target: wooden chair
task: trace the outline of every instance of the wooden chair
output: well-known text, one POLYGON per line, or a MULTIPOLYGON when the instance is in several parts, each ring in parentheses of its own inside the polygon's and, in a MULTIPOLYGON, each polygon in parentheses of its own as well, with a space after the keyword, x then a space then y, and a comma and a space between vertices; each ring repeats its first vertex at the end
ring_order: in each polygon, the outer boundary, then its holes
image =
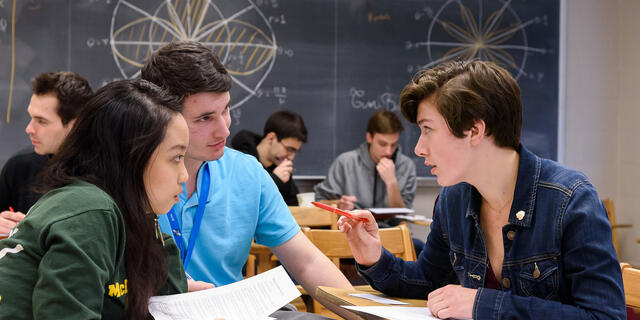
POLYGON ((615 208, 613 200, 609 198, 602 199, 602 201, 606 210, 612 230, 612 241, 617 254, 619 262, 621 259, 618 240, 617 229, 622 228, 629 228, 633 226, 630 224, 616 224, 616 217, 615 208))
POLYGON ((304 227, 316 228, 323 227, 327 227, 333 230, 337 230, 337 221, 338 219, 337 214, 315 207, 309 207, 289 206, 289 210, 299 226, 304 227))
MULTIPOLYGON (((345 235, 337 230, 327 230, 303 228, 304 233, 316 247, 328 257, 339 267, 340 265, 339 258, 352 258, 353 256, 347 242, 345 235)), ((416 261, 416 255, 411 236, 410 231, 406 223, 402 223, 394 228, 384 228, 379 230, 382 244, 386 249, 396 256, 402 258, 407 261, 416 261)))
MULTIPOLYGON (((289 210, 299 226, 305 227, 316 228, 326 227, 333 230, 337 230, 337 214, 314 207, 310 207, 288 206, 289 210)), ((277 257, 273 255, 268 247, 254 243, 252 243, 249 256, 246 265, 246 277, 251 277, 257 273, 261 273, 275 267, 276 265, 277 257)))
POLYGON ((630 264, 626 263, 621 263, 623 282, 625 294, 626 305, 632 308, 636 311, 640 310, 640 269, 632 268, 630 264))
MULTIPOLYGON (((316 247, 331 260, 340 269, 340 258, 353 258, 353 255, 348 245, 345 235, 338 230, 315 229, 303 228, 303 232, 316 247)), ((416 255, 411 236, 410 231, 406 223, 402 223, 394 228, 384 228, 379 230, 382 244, 386 249, 396 256, 408 261, 416 261, 416 255)), ((307 310, 312 310, 316 313, 331 317, 336 317, 315 300, 313 300, 313 304, 307 306, 307 310)), ((300 290, 303 294, 306 292, 300 290)))

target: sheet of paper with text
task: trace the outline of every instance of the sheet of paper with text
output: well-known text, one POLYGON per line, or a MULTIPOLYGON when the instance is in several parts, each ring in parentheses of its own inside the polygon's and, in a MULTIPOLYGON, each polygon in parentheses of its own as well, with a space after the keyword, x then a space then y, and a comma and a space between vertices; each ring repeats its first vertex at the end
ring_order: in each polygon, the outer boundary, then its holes
POLYGON ((149 302, 149 311, 156 320, 175 320, 190 319, 194 320, 231 319, 249 320, 262 319, 267 319, 269 315, 299 296, 299 292, 282 266, 278 267, 239 282, 216 288, 194 292, 172 295, 152 297, 149 302))

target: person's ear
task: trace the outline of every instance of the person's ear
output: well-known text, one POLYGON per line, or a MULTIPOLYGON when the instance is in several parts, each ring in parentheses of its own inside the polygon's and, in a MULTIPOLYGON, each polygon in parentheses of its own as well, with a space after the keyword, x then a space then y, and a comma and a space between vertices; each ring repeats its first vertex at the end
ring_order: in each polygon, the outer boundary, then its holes
POLYGON ((486 123, 482 120, 479 120, 475 121, 472 127, 467 132, 468 137, 469 135, 470 142, 472 146, 476 146, 480 144, 485 137, 486 135, 486 123))
POLYGON ((277 136, 275 133, 276 132, 269 132, 265 137, 266 141, 271 144, 278 141, 277 136))
POLYGON ((369 132, 367 132, 366 135, 366 139, 369 144, 371 144, 373 139, 373 137, 371 133, 369 132))

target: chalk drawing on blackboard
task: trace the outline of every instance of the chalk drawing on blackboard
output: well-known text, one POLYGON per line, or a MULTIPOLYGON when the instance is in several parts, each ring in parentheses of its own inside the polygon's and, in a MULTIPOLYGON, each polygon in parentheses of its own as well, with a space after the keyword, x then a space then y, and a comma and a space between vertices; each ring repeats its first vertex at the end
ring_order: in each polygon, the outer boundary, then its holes
MULTIPOLYGON (((13 89, 15 77, 15 32, 16 0, 13 0, 12 6, 11 17, 11 48, 10 77, 9 96, 8 101, 6 117, 6 123, 11 123, 11 111, 12 105, 13 89)), ((2 32, 5 32, 7 25, 6 19, 0 19, 0 28, 2 28, 2 32)))
POLYGON ((278 48, 272 27, 264 15, 251 0, 233 1, 187 0, 165 1, 148 5, 149 1, 139 0, 119 0, 115 7, 112 18, 110 40, 113 57, 123 77, 130 78, 139 76, 140 69, 152 52, 163 45, 176 40, 194 40, 203 43, 218 55, 233 78, 234 84, 231 94, 233 99, 231 109, 235 109, 254 96, 272 69, 278 48))
MULTIPOLYGON (((517 80, 520 76, 534 76, 525 72, 527 57, 531 54, 546 54, 548 49, 528 46, 526 27, 532 24, 546 23, 547 16, 533 18, 523 22, 517 13, 510 5, 511 1, 479 0, 449 0, 434 13, 431 9, 425 11, 431 20, 426 41, 413 43, 407 42, 407 49, 422 47, 426 46, 429 62, 421 67, 428 68, 434 66, 442 62, 455 59, 468 60, 476 58, 493 61, 508 69, 517 80)), ((425 14, 416 14, 416 20, 420 19, 425 14)))

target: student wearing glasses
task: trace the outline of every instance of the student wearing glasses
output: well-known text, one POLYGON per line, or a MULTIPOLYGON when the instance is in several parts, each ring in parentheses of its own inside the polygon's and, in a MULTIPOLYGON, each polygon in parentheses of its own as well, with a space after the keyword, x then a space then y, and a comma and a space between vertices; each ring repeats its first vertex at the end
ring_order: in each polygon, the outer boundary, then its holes
POLYGON ((266 121, 262 135, 245 130, 238 132, 233 138, 231 142, 231 147, 237 150, 254 156, 270 174, 287 205, 292 206, 298 206, 297 195, 299 191, 292 177, 293 165, 293 161, 302 144, 307 142, 307 130, 301 116, 294 112, 283 110, 271 115, 266 121))

